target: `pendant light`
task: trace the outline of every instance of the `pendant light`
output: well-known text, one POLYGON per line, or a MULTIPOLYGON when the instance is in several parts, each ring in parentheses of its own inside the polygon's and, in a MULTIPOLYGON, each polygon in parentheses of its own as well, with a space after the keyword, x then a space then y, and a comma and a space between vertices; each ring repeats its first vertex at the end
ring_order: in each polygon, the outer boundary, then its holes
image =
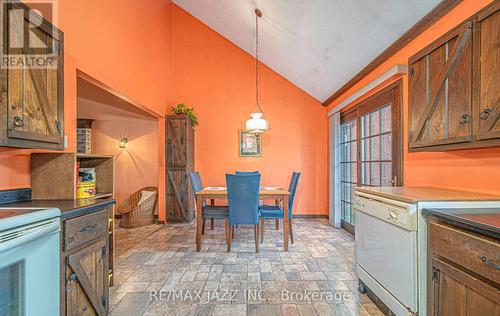
POLYGON ((250 114, 251 118, 246 121, 245 126, 247 131, 253 133, 257 134, 262 133, 267 130, 269 125, 267 121, 263 117, 263 112, 260 106, 259 101, 259 36, 258 21, 261 16, 262 18, 262 13, 259 9, 255 9, 256 21, 256 107, 256 111, 250 114))

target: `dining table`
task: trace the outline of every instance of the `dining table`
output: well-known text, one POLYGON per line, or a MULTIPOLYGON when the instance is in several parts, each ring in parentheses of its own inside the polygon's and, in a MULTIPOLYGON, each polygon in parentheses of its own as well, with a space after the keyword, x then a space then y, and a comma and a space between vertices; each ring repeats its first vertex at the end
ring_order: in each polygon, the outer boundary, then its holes
MULTIPOLYGON (((228 198, 227 187, 206 187, 196 193, 196 248, 197 253, 201 251, 202 235, 202 229, 203 219, 202 215, 203 203, 208 200, 220 200, 218 199, 227 200, 228 198)), ((261 186, 259 192, 259 200, 274 200, 276 205, 282 204, 282 208, 284 212, 283 227, 284 250, 288 252, 289 230, 289 213, 288 209, 290 192, 280 187, 268 186, 261 186)))

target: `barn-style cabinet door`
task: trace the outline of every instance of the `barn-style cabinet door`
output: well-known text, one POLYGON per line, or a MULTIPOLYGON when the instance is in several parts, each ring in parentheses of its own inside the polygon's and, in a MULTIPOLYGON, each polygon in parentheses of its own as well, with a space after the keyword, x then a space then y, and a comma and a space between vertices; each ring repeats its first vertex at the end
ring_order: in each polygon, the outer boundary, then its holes
POLYGON ((476 148, 500 146, 500 1, 493 1, 492 3, 443 36, 420 51, 409 59, 409 82, 408 127, 409 151, 437 151, 476 148))
POLYGON ((479 140, 487 140, 500 138, 500 2, 496 0, 495 4, 479 14, 475 20, 473 25, 474 43, 474 97, 475 137, 479 140))
POLYGON ((107 315, 108 311, 108 265, 107 240, 108 239, 104 238, 66 257, 65 278, 65 303, 66 315, 107 315))
POLYGON ((0 72, 2 91, 0 102, 0 114, 1 118, 0 135, 0 146, 5 146, 29 148, 64 149, 63 82, 63 33, 36 13, 20 2, 2 2, 1 8, 3 33, 1 54, 2 66, 0 72))
POLYGON ((168 221, 175 222, 188 222, 194 219, 194 195, 188 177, 187 172, 193 171, 194 167, 194 130, 192 126, 192 121, 185 115, 168 115, 166 119, 166 217, 168 221))
POLYGON ((472 22, 465 22, 448 33, 426 48, 409 59, 409 150, 425 147, 469 142, 472 138, 472 22))

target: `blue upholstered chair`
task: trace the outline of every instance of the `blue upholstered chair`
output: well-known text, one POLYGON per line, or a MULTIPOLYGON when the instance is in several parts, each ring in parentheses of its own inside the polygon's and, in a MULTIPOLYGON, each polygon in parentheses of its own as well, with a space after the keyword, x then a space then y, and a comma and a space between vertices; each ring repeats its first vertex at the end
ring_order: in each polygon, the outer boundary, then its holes
MULTIPOLYGON (((214 200, 211 200, 211 205, 207 205, 203 204, 202 216, 203 216, 202 230, 202 234, 204 234, 205 230, 206 219, 209 218, 211 219, 211 229, 214 230, 214 219, 227 219, 228 210, 227 206, 214 206, 214 200)), ((198 172, 188 172, 188 176, 190 180, 193 192, 195 196, 196 201, 196 192, 202 190, 203 188, 200 176, 198 172)))
MULTIPOLYGON (((278 205, 274 206, 270 205, 263 205, 259 207, 261 213, 260 222, 261 242, 263 242, 264 232, 264 219, 276 219, 277 224, 279 220, 284 218, 284 212, 282 207, 278 205)), ((290 192, 288 208, 289 213, 289 224, 290 238, 292 243, 294 243, 292 225, 292 214, 293 204, 297 187, 298 181, 301 174, 300 172, 293 172, 291 180, 289 186, 288 191, 290 192)), ((278 224, 277 225, 278 229, 278 224)))
MULTIPOLYGON (((260 174, 244 175, 236 175, 226 174, 226 183, 228 195, 228 221, 227 225, 230 225, 231 232, 234 231, 234 225, 254 225, 255 239, 256 252, 259 252, 259 226, 259 217, 260 215, 258 202, 259 198, 260 184, 260 174)), ((230 234, 228 234, 228 229, 226 229, 226 241, 230 244, 231 240, 230 234)), ((231 251, 229 246, 227 251, 231 251)))
POLYGON ((250 175, 259 174, 259 171, 252 171, 248 172, 240 171, 236 171, 235 174, 238 175, 250 175))

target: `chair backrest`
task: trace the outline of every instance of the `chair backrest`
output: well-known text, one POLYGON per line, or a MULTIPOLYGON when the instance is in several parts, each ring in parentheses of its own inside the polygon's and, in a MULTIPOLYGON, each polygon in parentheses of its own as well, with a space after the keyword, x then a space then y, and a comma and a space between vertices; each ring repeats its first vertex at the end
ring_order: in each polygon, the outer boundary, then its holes
POLYGON ((258 214, 259 204, 260 176, 259 174, 249 175, 236 175, 226 174, 226 182, 228 194, 229 222, 230 225, 245 224, 257 224, 259 219, 258 214))
POLYGON ((199 172, 189 172, 187 173, 190 180, 192 189, 194 194, 196 195, 197 192, 203 189, 203 188, 199 172))
POLYGON ((238 175, 251 175, 260 174, 259 171, 252 171, 248 172, 240 171, 236 171, 235 174, 238 175))
POLYGON ((292 215, 292 212, 295 195, 298 183, 301 173, 299 172, 293 172, 292 177, 290 182, 288 191, 290 192, 289 203, 289 217, 293 216, 292 215))

